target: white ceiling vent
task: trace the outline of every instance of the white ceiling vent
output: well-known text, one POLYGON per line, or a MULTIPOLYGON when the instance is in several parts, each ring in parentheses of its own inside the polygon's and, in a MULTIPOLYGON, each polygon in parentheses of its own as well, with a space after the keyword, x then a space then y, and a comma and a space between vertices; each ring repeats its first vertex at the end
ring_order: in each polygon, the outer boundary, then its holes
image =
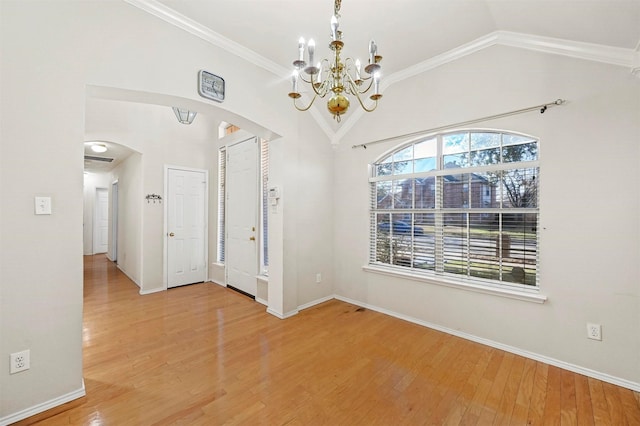
POLYGON ((96 161, 107 162, 109 163, 113 161, 114 160, 113 158, 96 156, 85 155, 84 158, 86 160, 96 161))

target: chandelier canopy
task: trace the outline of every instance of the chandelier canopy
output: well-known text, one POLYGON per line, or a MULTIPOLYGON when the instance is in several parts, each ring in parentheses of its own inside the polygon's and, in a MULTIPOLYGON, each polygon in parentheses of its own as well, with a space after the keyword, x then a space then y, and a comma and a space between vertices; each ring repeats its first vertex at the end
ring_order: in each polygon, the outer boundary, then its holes
POLYGON ((294 106, 300 111, 307 111, 313 104, 318 97, 325 98, 328 94, 327 108, 339 123, 341 116, 347 112, 350 102, 347 95, 353 95, 364 110, 370 113, 376 109, 378 101, 382 96, 379 91, 382 56, 378 55, 376 44, 372 39, 369 44, 369 59, 363 74, 360 60, 354 60, 348 56, 343 62, 341 54, 344 43, 342 39, 342 32, 338 30, 339 24, 341 0, 335 0, 334 7, 334 14, 331 19, 331 41, 328 46, 334 53, 331 59, 324 59, 314 64, 315 42, 311 38, 305 47, 305 40, 301 37, 298 44, 299 58, 293 62, 294 69, 292 76, 292 91, 287 95, 293 99, 294 106), (298 89, 301 80, 313 90, 313 97, 307 106, 300 107, 296 101, 302 96, 298 89), (362 98, 372 89, 372 94, 368 97, 374 103, 367 108, 362 98))

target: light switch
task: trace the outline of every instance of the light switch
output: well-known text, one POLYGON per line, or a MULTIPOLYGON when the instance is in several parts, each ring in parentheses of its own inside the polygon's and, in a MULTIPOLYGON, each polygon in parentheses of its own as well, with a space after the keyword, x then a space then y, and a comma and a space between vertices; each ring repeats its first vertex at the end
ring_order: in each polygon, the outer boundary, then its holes
POLYGON ((50 215, 51 213, 51 197, 35 197, 35 214, 38 215, 50 215))

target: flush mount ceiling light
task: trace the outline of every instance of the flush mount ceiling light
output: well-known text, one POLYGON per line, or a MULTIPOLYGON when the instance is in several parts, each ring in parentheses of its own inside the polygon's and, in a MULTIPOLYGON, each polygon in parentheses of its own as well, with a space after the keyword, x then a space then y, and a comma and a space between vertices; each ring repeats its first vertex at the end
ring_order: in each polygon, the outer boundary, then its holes
POLYGON ((191 124, 193 121, 197 113, 195 111, 191 111, 187 109, 176 107, 172 107, 173 110, 179 122, 183 124, 191 124))
POLYGON ((330 59, 323 59, 316 64, 314 63, 315 43, 312 39, 307 43, 308 57, 308 62, 305 61, 305 39, 300 37, 298 47, 300 56, 293 62, 294 68, 292 76, 292 91, 287 95, 293 99, 294 106, 301 111, 306 111, 311 107, 317 97, 323 98, 331 93, 326 107, 338 122, 349 107, 349 98, 345 95, 350 94, 356 97, 360 105, 365 111, 370 112, 376 109, 378 100, 382 97, 379 91, 380 75, 382 57, 377 54, 377 46, 372 39, 369 44, 369 62, 362 73, 360 60, 354 60, 348 56, 343 62, 340 55, 344 44, 338 22, 341 0, 335 0, 334 7, 334 14, 331 19, 331 40, 329 47, 336 54, 330 59), (313 91, 313 98, 306 107, 299 107, 295 101, 302 96, 298 89, 298 83, 299 79, 308 84, 313 91), (374 103, 369 107, 365 106, 361 96, 369 92, 373 86, 373 92, 369 97, 374 103), (309 77, 303 76, 302 71, 309 77))
POLYGON ((103 153, 107 151, 107 146, 104 144, 99 144, 95 143, 91 145, 91 150, 96 153, 103 153))

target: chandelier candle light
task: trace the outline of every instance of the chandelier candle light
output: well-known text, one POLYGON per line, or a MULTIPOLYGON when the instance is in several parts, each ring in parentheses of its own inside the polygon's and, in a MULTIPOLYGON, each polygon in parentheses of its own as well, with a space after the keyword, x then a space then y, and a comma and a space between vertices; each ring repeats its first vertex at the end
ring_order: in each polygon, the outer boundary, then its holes
POLYGON ((318 97, 323 98, 330 94, 327 104, 327 108, 339 123, 342 115, 348 110, 350 103, 347 94, 354 95, 363 109, 369 113, 376 109, 378 101, 382 96, 379 91, 382 57, 377 54, 377 46, 372 39, 369 44, 369 60, 363 71, 368 75, 363 76, 360 60, 354 60, 348 56, 343 62, 340 55, 344 44, 338 22, 341 0, 335 0, 334 7, 334 14, 331 19, 331 40, 329 47, 335 54, 332 60, 324 59, 314 65, 315 43, 312 38, 305 46, 305 40, 301 37, 298 43, 298 59, 293 61, 294 69, 292 76, 292 91, 287 95, 293 99, 294 106, 300 111, 307 111, 318 97), (312 88, 314 95, 307 107, 299 107, 295 101, 302 96, 298 88, 300 79, 312 88), (373 89, 373 93, 368 97, 375 103, 370 107, 366 107, 361 96, 373 89), (308 63, 305 59, 305 49, 308 54, 308 63))

